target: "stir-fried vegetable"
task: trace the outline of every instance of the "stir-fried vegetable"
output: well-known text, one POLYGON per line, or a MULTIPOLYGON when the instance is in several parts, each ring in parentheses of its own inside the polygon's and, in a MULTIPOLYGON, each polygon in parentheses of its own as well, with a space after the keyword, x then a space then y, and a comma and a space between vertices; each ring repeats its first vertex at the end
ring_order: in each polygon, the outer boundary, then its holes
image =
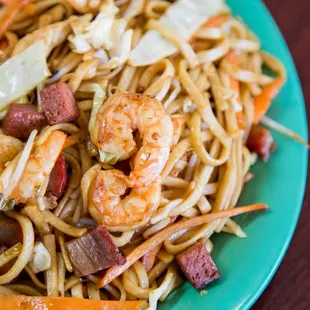
MULTIPOLYGON (((97 138, 95 134, 96 130, 95 130, 97 114, 104 101, 105 97, 105 93, 101 86, 98 84, 94 84, 93 87, 95 93, 93 102, 93 106, 91 116, 89 123, 89 132, 92 140, 96 145, 97 138)), ((114 164, 118 161, 119 157, 113 154, 109 154, 99 150, 100 161, 104 163, 107 163, 114 164)))
MULTIPOLYGON (((95 130, 96 120, 97 114, 104 101, 105 97, 105 93, 101 86, 98 84, 93 85, 95 93, 93 101, 93 106, 91 116, 89 123, 89 132, 92 140, 96 142, 95 130)), ((105 159, 107 154, 103 153, 100 153, 100 158, 102 162, 105 162, 105 159)))
MULTIPOLYGON (((240 82, 236 79, 232 77, 230 77, 230 87, 236 94, 236 98, 237 102, 236 105, 241 107, 240 102, 240 82)), ((238 60, 237 56, 235 52, 231 52, 226 55, 224 59, 232 66, 234 70, 238 70, 238 60)), ((238 111, 237 111, 236 115, 239 128, 242 130, 246 129, 245 128, 244 115, 242 110, 238 111)), ((225 21, 226 21, 225 15, 219 17, 210 19, 208 23, 207 24, 214 26, 220 25, 225 21)))
MULTIPOLYGON (((160 18, 160 22, 171 29, 173 31, 181 35, 184 40, 189 40, 199 27, 211 17, 227 11, 227 8, 222 0, 178 0, 167 10, 164 16, 160 18)), ((134 50, 130 53, 130 63, 134 66, 143 66, 152 64, 166 57, 171 55, 177 51, 177 47, 162 37, 158 31, 149 30, 142 38, 134 50)))
POLYGON ((272 100, 276 97, 284 83, 285 83, 285 79, 281 77, 274 79, 271 83, 266 85, 263 89, 261 94, 255 97, 254 104, 255 116, 254 123, 257 125, 264 116, 268 110, 271 104, 272 100))
POLYGON ((29 1, 27 0, 2 0, 1 2, 3 5, 0 12, 0 17, 1 15, 0 22, 0 38, 1 38, 14 20, 14 18, 21 8, 26 5, 29 1))
POLYGON ((95 300, 90 300, 75 298, 71 298, 43 297, 39 296, 37 297, 33 297, 18 295, 13 295, 1 295, 0 298, 1 310, 23 309, 28 310, 34 309, 55 310, 63 309, 61 310, 86 310, 90 309, 95 310, 141 310, 147 308, 147 303, 144 301, 117 301, 95 300))
POLYGON ((41 82, 45 80, 50 74, 47 66, 45 52, 45 47, 43 41, 38 41, 32 45, 23 52, 13 57, 0 66, 0 110, 2 111, 7 108, 10 103, 27 94, 41 82))
POLYGON ((210 18, 204 25, 204 27, 219 27, 223 25, 229 18, 229 15, 227 15, 223 14, 225 15, 220 15, 210 18))
POLYGON ((195 227, 199 225, 205 224, 220 219, 235 216, 249 212, 268 209, 268 206, 264 204, 255 204, 249 206, 241 207, 213 213, 203 215, 196 217, 177 223, 162 230, 148 239, 133 250, 127 257, 127 262, 123 265, 118 266, 110 268, 106 273, 103 278, 102 277, 96 286, 100 288, 106 285, 112 281, 121 274, 139 259, 148 252, 159 244, 171 237, 175 233, 184 229, 195 227))
POLYGON ((133 31, 131 30, 126 30, 127 22, 125 19, 117 19, 116 15, 119 9, 115 6, 113 1, 107 1, 100 7, 100 12, 91 23, 92 16, 90 13, 79 18, 74 18, 71 20, 71 24, 74 34, 68 37, 73 49, 76 53, 85 53, 95 49, 96 50, 100 49, 100 53, 96 53, 95 56, 105 62, 113 63, 113 66, 118 66, 126 62, 129 56, 133 31))
POLYGON ((12 56, 14 56, 21 53, 36 42, 40 41, 44 41, 46 57, 49 55, 54 48, 64 42, 71 31, 70 22, 69 24, 70 19, 66 19, 68 20, 63 21, 43 27, 25 36, 20 40, 19 40, 14 48, 12 56))
POLYGON ((51 262, 51 257, 48 251, 42 242, 37 242, 34 247, 33 249, 33 253, 29 265, 35 274, 36 273, 46 270, 50 268, 51 262))
POLYGON ((300 143, 309 148, 310 148, 310 146, 308 142, 306 141, 295 132, 284 126, 272 119, 266 116, 264 116, 261 120, 261 124, 262 124, 272 130, 273 130, 277 131, 286 136, 300 143))

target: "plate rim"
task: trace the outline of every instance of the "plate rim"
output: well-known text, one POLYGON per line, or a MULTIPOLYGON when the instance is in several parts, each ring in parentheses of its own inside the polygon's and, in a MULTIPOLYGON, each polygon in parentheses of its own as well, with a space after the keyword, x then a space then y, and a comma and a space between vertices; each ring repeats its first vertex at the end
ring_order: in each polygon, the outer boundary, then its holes
MULTIPOLYGON (((303 176, 303 183, 300 191, 299 200, 296 204, 296 211, 294 215, 294 218, 288 231, 286 240, 276 261, 268 275, 260 286, 258 290, 251 295, 251 297, 246 300, 241 309, 247 310, 251 308, 262 295, 275 275, 281 264, 287 252, 293 237, 302 211, 306 190, 307 181, 309 172, 308 169, 309 150, 306 148, 306 159, 304 164, 305 172, 303 176)), ((302 117, 302 121, 304 125, 300 133, 308 142, 308 120, 307 116, 305 99, 301 82, 299 75, 293 56, 284 36, 279 26, 263 0, 256 0, 261 5, 263 14, 269 19, 277 33, 277 36, 280 41, 287 56, 288 64, 288 69, 293 76, 292 76, 298 95, 298 99, 301 103, 301 107, 303 110, 302 117)))
MULTIPOLYGON (((298 169, 301 169, 299 186, 296 190, 296 195, 294 205, 294 211, 290 213, 290 223, 286 227, 286 232, 278 250, 274 256, 274 261, 263 273, 264 277, 254 285, 249 294, 242 296, 241 302, 235 305, 235 309, 245 310, 250 309, 262 294, 274 276, 280 265, 288 249, 295 231, 301 212, 305 195, 308 167, 308 159, 309 151, 305 148, 298 153, 301 157, 301 163, 298 169)), ((262 20, 266 20, 268 27, 272 30, 273 36, 277 41, 277 43, 281 48, 280 54, 284 59, 285 65, 290 77, 290 88, 294 90, 295 97, 298 104, 298 120, 300 124, 298 127, 298 132, 304 139, 308 140, 308 125, 305 101, 301 84, 297 69, 294 62, 291 52, 281 31, 275 20, 265 4, 262 0, 252 0, 248 8, 255 9, 255 5, 259 9, 262 20)), ((184 308, 183 303, 170 304, 168 301, 167 307, 164 302, 163 309, 167 309, 173 305, 173 309, 179 310, 184 308)), ((208 307, 207 301, 197 303, 192 301, 191 308, 204 306, 208 307)), ((214 309, 226 309, 220 302, 214 309)), ((250 0, 239 0, 240 2, 244 1, 248 4, 250 0)), ((175 292, 171 295, 176 296, 180 294, 175 292)), ((233 14, 238 16, 238 11, 233 14)), ((244 18, 247 14, 242 14, 244 18)), ((230 0, 233 4, 234 0, 230 0)), ((218 284, 214 283, 215 287, 218 284)), ((229 8, 229 0, 224 1, 228 1, 229 8)), ((269 49, 267 45, 267 50, 269 49)))

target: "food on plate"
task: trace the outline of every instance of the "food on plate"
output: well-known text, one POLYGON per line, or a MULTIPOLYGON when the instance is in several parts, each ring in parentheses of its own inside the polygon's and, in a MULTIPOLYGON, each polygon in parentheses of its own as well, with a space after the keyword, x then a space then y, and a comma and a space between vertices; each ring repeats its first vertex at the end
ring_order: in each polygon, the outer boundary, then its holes
POLYGON ((249 136, 247 139, 247 144, 246 144, 248 148, 251 152, 254 152, 261 157, 264 161, 268 161, 270 155, 274 150, 276 146, 273 138, 270 132, 270 131, 265 128, 258 125, 253 125, 249 134, 249 136))
POLYGON ((147 305, 145 301, 132 301, 120 302, 109 300, 92 300, 80 299, 64 297, 62 298, 52 297, 32 296, 16 295, 16 291, 12 289, 7 289, 2 292, 0 299, 1 305, 3 310, 20 309, 30 310, 35 309, 57 310, 61 309, 64 310, 79 309, 84 310, 88 309, 97 310, 143 310, 147 309, 147 305))
POLYGON ((79 112, 74 95, 70 87, 67 83, 59 82, 46 87, 40 93, 42 107, 45 114, 50 125, 61 123, 67 123, 72 122, 77 120, 79 116, 79 112))
POLYGON ((308 146, 297 134, 268 117, 267 112, 286 81, 286 70, 278 59, 262 50, 258 39, 240 19, 232 15, 224 0, 123 0, 67 0, 63 1, 29 0, 4 0, 0 9, 0 128, 0 309, 11 309, 16 307, 54 309, 154 309, 187 279, 198 291, 225 274, 212 251, 217 246, 212 237, 215 233, 228 233, 244 239, 248 236, 233 217, 241 214, 267 209, 268 205, 253 203, 239 208, 238 201, 243 189, 253 176, 251 166, 261 157, 266 163, 276 149, 272 131, 277 131, 308 146))
POLYGON ((72 240, 66 243, 66 247, 68 251, 75 273, 78 277, 90 275, 113 266, 125 264, 127 259, 122 255, 117 247, 114 243, 110 234, 105 226, 101 225, 81 237, 72 240), (85 248, 89 248, 92 250, 85 253, 85 248))
POLYGON ((176 256, 176 259, 187 279, 196 289, 202 289, 204 286, 218 278, 220 276, 216 266, 205 246, 203 243, 198 243, 198 242, 183 252, 176 256))
POLYGON ((39 130, 43 128, 47 125, 47 120, 45 114, 39 112, 35 106, 27 104, 17 104, 11 103, 3 119, 2 124, 2 128, 4 133, 9 136, 19 138, 23 138, 27 139, 33 130, 39 130))

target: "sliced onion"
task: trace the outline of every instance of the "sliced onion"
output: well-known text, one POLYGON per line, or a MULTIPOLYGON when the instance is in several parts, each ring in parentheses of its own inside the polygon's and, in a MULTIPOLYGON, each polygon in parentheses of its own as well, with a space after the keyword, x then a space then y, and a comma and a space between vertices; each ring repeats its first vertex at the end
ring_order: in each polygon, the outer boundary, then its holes
POLYGON ((277 131, 286 136, 302 144, 308 148, 310 148, 310 145, 301 137, 295 132, 289 129, 281 124, 270 118, 266 116, 264 116, 261 121, 261 123, 270 129, 277 131))

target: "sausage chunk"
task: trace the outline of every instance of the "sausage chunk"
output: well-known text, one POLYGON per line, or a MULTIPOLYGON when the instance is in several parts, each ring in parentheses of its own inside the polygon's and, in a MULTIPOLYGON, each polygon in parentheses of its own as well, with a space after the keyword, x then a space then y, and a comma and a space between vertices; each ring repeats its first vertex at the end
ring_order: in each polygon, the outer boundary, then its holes
POLYGON ((81 237, 66 243, 70 258, 74 268, 75 274, 79 277, 89 275, 113 266, 125 264, 127 260, 121 253, 113 241, 110 234, 105 226, 101 225, 81 237))
POLYGON ((68 84, 62 82, 58 82, 46 88, 41 91, 41 97, 43 109, 48 121, 51 125, 60 123, 71 122, 75 121, 79 116, 79 110, 76 103, 73 92, 68 84))
POLYGON ((246 144, 250 151, 253 152, 257 153, 264 161, 268 161, 270 154, 274 151, 275 147, 275 145, 274 140, 269 130, 257 125, 253 125, 246 144))
POLYGON ((28 138, 31 132, 36 129, 39 130, 45 125, 47 124, 46 118, 44 114, 38 112, 35 106, 27 104, 11 104, 9 107, 7 112, 3 120, 2 125, 3 130, 5 134, 18 138, 28 138))
POLYGON ((0 244, 5 246, 9 248, 13 246, 19 242, 23 242, 23 236, 21 228, 18 222, 14 220, 3 215, 0 215, 0 244))
POLYGON ((197 243, 192 246, 180 254, 176 256, 177 261, 187 279, 197 290, 203 288, 204 286, 220 277, 217 268, 215 264, 203 243, 197 243))
POLYGON ((50 175, 49 183, 48 188, 52 193, 52 194, 58 198, 62 196, 63 192, 64 193, 68 183, 68 175, 65 161, 65 157, 61 154, 56 162, 54 167, 50 175))

